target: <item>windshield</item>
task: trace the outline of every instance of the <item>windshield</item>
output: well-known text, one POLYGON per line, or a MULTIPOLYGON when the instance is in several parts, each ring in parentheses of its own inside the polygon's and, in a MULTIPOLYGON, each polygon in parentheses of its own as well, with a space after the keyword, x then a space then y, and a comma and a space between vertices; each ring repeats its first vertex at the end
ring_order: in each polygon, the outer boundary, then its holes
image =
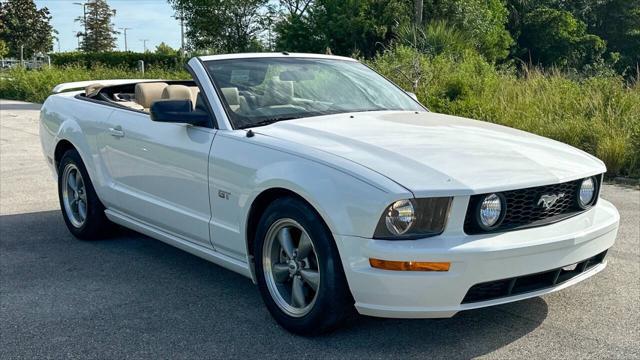
POLYGON ((216 60, 204 62, 215 84, 222 96, 222 100, 234 128, 245 128, 269 124, 277 121, 322 115, 351 112, 391 110, 424 111, 426 110, 395 85, 361 63, 344 60, 304 58, 248 58, 244 59, 216 60))

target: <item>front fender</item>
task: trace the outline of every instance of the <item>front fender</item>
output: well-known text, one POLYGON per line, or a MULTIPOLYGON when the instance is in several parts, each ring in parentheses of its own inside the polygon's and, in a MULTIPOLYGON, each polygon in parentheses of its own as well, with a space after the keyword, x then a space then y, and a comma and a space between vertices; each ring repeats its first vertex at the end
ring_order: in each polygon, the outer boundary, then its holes
MULTIPOLYGON (((262 192, 275 188, 285 189, 295 193, 307 201, 323 218, 332 233, 342 235, 350 234, 351 236, 370 237, 373 233, 381 212, 385 206, 394 201, 395 195, 384 191, 341 171, 308 160, 293 158, 288 160, 275 162, 261 168, 256 172, 255 189, 251 195, 248 204, 252 203, 262 192)), ((247 216, 243 218, 246 223, 251 206, 247 206, 245 212, 247 216)))
POLYGON ((310 153, 284 147, 277 140, 259 135, 248 138, 241 132, 224 132, 217 134, 213 144, 209 175, 212 212, 211 226, 213 245, 222 253, 244 260, 248 253, 248 225, 253 203, 262 193, 271 189, 284 189, 296 194, 308 202, 320 215, 333 234, 360 237, 371 237, 382 212, 387 205, 400 198, 411 198, 412 194, 407 190, 367 169, 361 168, 356 164, 339 159, 321 158, 310 153))

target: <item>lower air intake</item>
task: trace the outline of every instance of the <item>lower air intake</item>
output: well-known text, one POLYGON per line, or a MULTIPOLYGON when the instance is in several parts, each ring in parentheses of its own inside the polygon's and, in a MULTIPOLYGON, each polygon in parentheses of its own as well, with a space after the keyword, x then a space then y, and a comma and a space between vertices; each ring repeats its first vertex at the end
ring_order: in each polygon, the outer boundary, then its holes
POLYGON ((605 251, 597 255, 573 265, 533 274, 493 281, 476 284, 469 289, 462 302, 463 304, 479 302, 507 297, 540 290, 556 286, 586 271, 603 262, 607 251, 605 251))

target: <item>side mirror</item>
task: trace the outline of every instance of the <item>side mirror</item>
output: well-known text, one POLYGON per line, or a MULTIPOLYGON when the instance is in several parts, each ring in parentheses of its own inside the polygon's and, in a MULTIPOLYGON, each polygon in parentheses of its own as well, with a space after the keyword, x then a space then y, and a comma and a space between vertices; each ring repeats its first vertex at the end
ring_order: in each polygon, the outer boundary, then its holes
POLYGON ((417 95, 414 93, 410 92, 406 92, 408 95, 416 101, 418 101, 417 95))
POLYGON ((152 103, 150 110, 151 121, 171 123, 181 123, 202 126, 208 124, 209 120, 209 115, 202 111, 194 110, 191 100, 159 100, 152 103))

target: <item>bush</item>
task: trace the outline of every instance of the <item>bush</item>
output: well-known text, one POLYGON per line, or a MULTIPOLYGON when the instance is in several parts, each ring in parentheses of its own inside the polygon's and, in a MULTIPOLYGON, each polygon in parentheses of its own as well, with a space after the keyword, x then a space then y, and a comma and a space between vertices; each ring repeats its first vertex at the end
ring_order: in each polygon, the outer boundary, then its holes
POLYGON ((172 71, 150 68, 143 74, 124 68, 109 68, 101 66, 95 66, 91 70, 78 66, 59 67, 45 68, 38 70, 29 70, 18 67, 2 73, 0 77, 0 98, 18 100, 41 103, 49 96, 53 87, 61 83, 89 80, 139 78, 164 79, 188 79, 192 77, 185 71, 172 71))
POLYGON ((467 35, 454 27, 449 25, 444 21, 432 21, 423 26, 416 26, 415 24, 405 23, 398 26, 394 40, 394 44, 407 46, 416 49, 421 53, 433 55, 446 54, 453 56, 464 53, 467 50, 474 49, 475 44, 467 35))
POLYGON ((491 62, 501 61, 508 56, 513 40, 509 32, 505 27, 508 21, 509 13, 504 0, 454 0, 452 1, 431 1, 425 2, 425 9, 426 23, 430 23, 436 20, 443 20, 465 35, 467 41, 486 59, 491 62))
MULTIPOLYGON (((615 76, 601 76, 579 79, 560 72, 546 72, 530 70, 524 79, 508 68, 498 71, 474 50, 467 50, 453 56, 445 53, 434 56, 424 55, 408 47, 397 46, 376 56, 369 64, 407 90, 415 92, 422 103, 434 111, 492 122, 520 129, 561 141, 582 149, 601 158, 607 164, 609 175, 640 176, 640 85, 627 85, 622 77, 615 76)), ((138 78, 142 75, 125 67, 110 68, 99 65, 89 69, 77 65, 37 70, 13 69, 0 74, 0 98, 43 102, 55 85, 63 82, 123 78, 138 78)), ((143 76, 147 78, 168 79, 189 79, 190 75, 185 70, 163 70, 152 67, 143 76)))
POLYGON ((54 53, 50 54, 52 65, 59 66, 67 66, 72 65, 92 68, 97 66, 118 67, 122 67, 135 70, 138 66, 138 61, 142 59, 145 63, 145 67, 151 67, 169 69, 180 69, 184 66, 185 60, 176 54, 144 52, 146 53, 124 52, 114 51, 116 52, 99 52, 95 53, 85 52, 74 52, 54 53))
POLYGON ((517 77, 513 71, 508 70, 498 71, 475 52, 467 52, 455 58, 446 55, 428 56, 406 47, 398 46, 379 55, 370 62, 373 67, 409 91, 415 91, 422 103, 434 111, 488 121, 520 129, 558 140, 584 150, 601 158, 607 166, 609 175, 640 176, 640 86, 627 86, 623 78, 615 76, 604 76, 575 79, 557 71, 548 73, 532 70, 526 78, 517 77), (423 78, 416 90, 408 78, 423 78))

